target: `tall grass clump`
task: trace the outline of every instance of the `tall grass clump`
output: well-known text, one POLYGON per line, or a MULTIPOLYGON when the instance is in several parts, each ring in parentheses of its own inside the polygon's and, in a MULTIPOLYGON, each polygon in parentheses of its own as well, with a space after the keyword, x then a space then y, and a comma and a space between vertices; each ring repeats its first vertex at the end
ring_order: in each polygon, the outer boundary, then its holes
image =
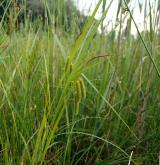
MULTIPOLYGON (((154 2, 150 1, 139 2, 139 9, 144 17, 144 31, 140 31, 136 18, 134 18, 134 9, 132 9, 132 1, 121 0, 117 1, 118 8, 115 14, 116 18, 116 23, 112 22, 112 29, 108 32, 105 26, 105 19, 114 1, 99 0, 90 16, 83 15, 75 6, 71 0, 66 1, 62 0, 44 1, 42 3, 45 15, 45 22, 40 15, 33 19, 32 15, 28 16, 27 5, 27 0, 21 4, 22 9, 16 10, 13 8, 12 1, 8 1, 3 16, 0 23, 0 164, 8 165, 21 164, 19 165, 56 164, 62 164, 66 165, 79 164, 129 164, 148 164, 150 165, 159 163, 159 149, 160 131, 159 127, 160 91, 159 85, 160 79, 159 55, 160 41, 159 17, 160 13, 160 4, 159 0, 154 2), (131 33, 133 26, 135 26, 137 31, 137 36, 131 33), (95 15, 101 10, 101 15, 99 19, 95 19, 95 15), (18 18, 24 19, 19 22, 18 18)), ((36 4, 39 0, 33 0, 36 4)))

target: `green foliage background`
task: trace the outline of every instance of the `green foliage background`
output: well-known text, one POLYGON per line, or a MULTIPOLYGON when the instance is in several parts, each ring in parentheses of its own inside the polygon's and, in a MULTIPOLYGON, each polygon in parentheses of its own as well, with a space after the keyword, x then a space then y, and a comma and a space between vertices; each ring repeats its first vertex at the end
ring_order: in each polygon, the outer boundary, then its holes
MULTIPOLYGON (((49 11, 48 19, 53 20, 44 25, 39 19, 32 21, 27 18, 17 31, 14 25, 12 33, 7 34, 7 30, 3 25, 5 20, 1 20, 0 39, 0 164, 9 165, 19 164, 23 165, 28 164, 97 164, 139 164, 147 164, 151 165, 159 163, 159 143, 160 139, 159 116, 160 103, 159 72, 159 53, 160 43, 159 28, 158 24, 160 11, 158 5, 157 9, 152 3, 149 8, 149 13, 145 18, 150 20, 150 29, 140 32, 133 16, 132 10, 129 5, 129 1, 119 1, 119 7, 117 12, 117 16, 121 21, 116 24, 110 32, 106 32, 103 25, 103 22, 113 0, 106 6, 106 0, 99 0, 92 15, 88 17, 81 14, 76 8, 71 1, 58 0, 53 3, 55 7, 52 12, 45 2, 45 10, 49 11), (139 33, 136 37, 131 34, 131 23, 134 22, 139 33), (94 18, 99 8, 102 8, 102 16, 99 21, 94 18), (127 19, 128 24, 125 28, 122 20, 127 19), (101 34, 97 29, 101 26, 101 34)), ((16 20, 16 15, 12 15, 14 20, 16 20)), ((145 2, 144 6, 150 4, 145 2)))

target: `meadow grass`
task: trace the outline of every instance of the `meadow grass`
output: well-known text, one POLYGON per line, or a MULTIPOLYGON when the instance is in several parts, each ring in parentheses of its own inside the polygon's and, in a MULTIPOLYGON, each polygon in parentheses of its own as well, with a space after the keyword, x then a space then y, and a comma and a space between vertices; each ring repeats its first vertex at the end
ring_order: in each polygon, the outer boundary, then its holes
MULTIPOLYGON (((113 164, 151 164, 159 164, 159 143, 160 139, 159 118, 160 99, 159 72, 159 53, 160 41, 159 30, 157 27, 159 9, 149 6, 149 14, 145 19, 150 19, 150 29, 143 32, 140 32, 132 13, 128 2, 124 1, 124 4, 119 3, 117 14, 121 19, 118 26, 113 27, 111 32, 105 32, 103 22, 113 1, 111 0, 108 6, 105 0, 99 0, 92 14, 87 20, 81 33, 77 34, 77 18, 73 16, 71 23, 72 30, 64 31, 62 23, 56 30, 52 23, 46 25, 45 30, 39 21, 34 22, 26 21, 18 31, 16 29, 9 35, 6 34, 6 30, 1 25, 0 38, 0 164, 9 165, 19 164, 23 165, 30 164, 64 164, 68 165, 89 164, 100 164, 104 165, 113 164), (131 26, 127 25, 127 30, 123 32, 124 26, 122 19, 126 19, 129 23, 134 22, 138 32, 136 37, 131 34, 131 26), (102 16, 99 21, 94 18, 102 3, 102 16), (97 30, 100 25, 101 33, 97 30), (118 28, 118 33, 114 30, 118 28)), ((60 21, 63 14, 61 9, 58 14, 60 21)), ((64 1, 58 1, 62 7, 64 1)), ((48 16, 52 18, 52 13, 48 16)))

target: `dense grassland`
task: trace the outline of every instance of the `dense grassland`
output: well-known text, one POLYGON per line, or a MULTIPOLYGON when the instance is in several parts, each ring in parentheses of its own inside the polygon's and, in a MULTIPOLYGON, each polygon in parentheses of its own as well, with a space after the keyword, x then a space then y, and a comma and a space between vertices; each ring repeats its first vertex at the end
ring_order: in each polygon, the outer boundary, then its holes
MULTIPOLYGON (((132 16, 132 11, 125 0, 123 4, 119 3, 119 9, 116 16, 121 19, 113 28, 111 32, 105 32, 103 25, 103 21, 110 7, 106 5, 105 0, 100 0, 93 13, 87 20, 83 28, 77 25, 78 19, 74 13, 69 23, 64 27, 66 21, 59 21, 56 28, 54 23, 45 24, 45 29, 39 20, 32 22, 27 19, 25 24, 22 24, 18 30, 12 28, 12 33, 8 34, 1 21, 0 38, 0 164, 9 165, 38 165, 42 164, 87 165, 106 165, 111 164, 115 165, 124 164, 151 165, 160 163, 159 153, 160 151, 160 80, 160 45, 159 24, 160 6, 155 7, 154 4, 150 4, 145 1, 148 7, 148 14, 145 19, 150 21, 150 27, 148 30, 141 32, 136 36, 131 35, 131 22, 134 22, 139 32, 138 27, 132 16), (97 10, 102 7, 102 16, 100 20, 94 20, 97 10), (128 22, 127 27, 123 22, 124 20, 128 22), (101 33, 98 32, 98 27, 101 27, 101 33)), ((63 10, 59 10, 58 20, 61 20, 63 10)), ((63 1, 58 1, 61 6, 63 1)), ((52 18, 52 13, 48 16, 52 18)))

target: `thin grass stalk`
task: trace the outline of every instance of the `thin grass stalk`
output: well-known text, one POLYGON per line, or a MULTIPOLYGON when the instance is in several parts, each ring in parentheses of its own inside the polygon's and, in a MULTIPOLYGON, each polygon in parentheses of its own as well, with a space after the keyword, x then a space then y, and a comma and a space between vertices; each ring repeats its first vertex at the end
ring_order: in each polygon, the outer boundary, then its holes
POLYGON ((139 140, 135 133, 132 131, 128 125, 124 120, 118 113, 114 108, 106 99, 99 91, 89 79, 83 74, 82 75, 82 76, 88 83, 95 91, 105 102, 111 109, 116 115, 123 123, 128 129, 134 137, 138 140, 139 140))
POLYGON ((160 72, 157 66, 153 57, 152 56, 152 55, 149 50, 140 32, 138 26, 135 21, 135 19, 134 19, 130 9, 129 8, 128 4, 127 4, 126 0, 124 0, 125 5, 127 9, 130 14, 130 16, 132 19, 136 28, 142 42, 150 58, 151 62, 152 62, 155 69, 159 78, 160 78, 160 72))

